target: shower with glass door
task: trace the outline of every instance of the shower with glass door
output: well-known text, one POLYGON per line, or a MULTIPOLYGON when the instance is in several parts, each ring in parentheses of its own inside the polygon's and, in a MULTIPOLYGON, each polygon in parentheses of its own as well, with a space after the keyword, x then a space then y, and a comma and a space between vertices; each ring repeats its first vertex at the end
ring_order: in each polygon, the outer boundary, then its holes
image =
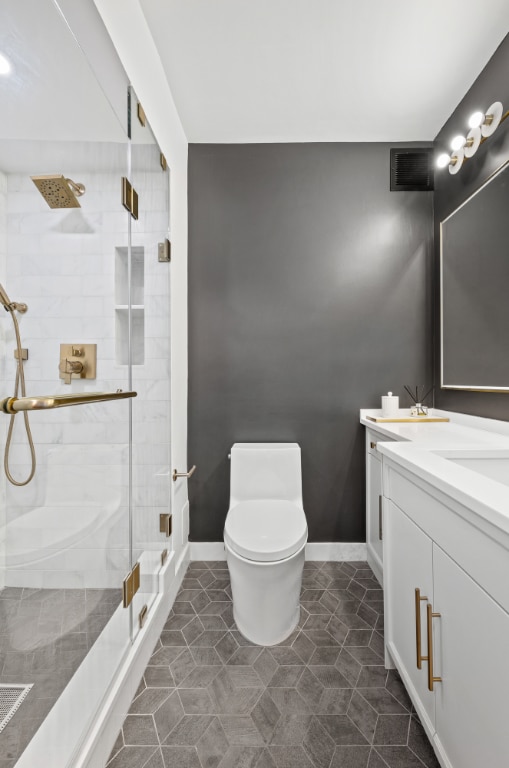
POLYGON ((169 171, 136 98, 125 79, 123 94, 108 99, 68 26, 57 0, 5 0, 0 6, 0 53, 8 48, 15 80, 0 79, 3 117, 0 126, 0 303, 6 311, 0 313, 0 445, 4 447, 0 494, 0 754, 23 768, 35 765, 43 752, 52 768, 59 766, 55 744, 80 742, 87 717, 69 718, 73 699, 97 708, 103 696, 94 675, 114 674, 143 625, 159 590, 159 573, 171 546, 163 522, 168 518, 170 491, 170 272, 164 255, 169 239, 169 171), (136 218, 123 193, 126 181, 139 197, 136 218))

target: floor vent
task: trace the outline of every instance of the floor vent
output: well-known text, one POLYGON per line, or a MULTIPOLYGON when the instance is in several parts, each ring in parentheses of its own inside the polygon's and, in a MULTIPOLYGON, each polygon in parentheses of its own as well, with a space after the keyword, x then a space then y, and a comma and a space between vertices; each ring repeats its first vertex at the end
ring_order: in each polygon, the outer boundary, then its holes
POLYGON ((0 732, 4 729, 19 707, 28 694, 33 685, 0 685, 0 732))
POLYGON ((434 189, 433 157, 433 148, 390 148, 390 165, 391 169, 390 186, 390 191, 430 191, 434 189))

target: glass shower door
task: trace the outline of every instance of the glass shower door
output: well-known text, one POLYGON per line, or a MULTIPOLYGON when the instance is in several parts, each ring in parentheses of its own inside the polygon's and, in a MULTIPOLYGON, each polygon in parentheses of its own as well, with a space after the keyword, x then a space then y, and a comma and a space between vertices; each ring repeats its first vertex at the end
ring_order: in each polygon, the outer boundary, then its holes
POLYGON ((130 128, 131 180, 138 195, 138 217, 130 221, 131 289, 130 305, 132 386, 139 394, 132 404, 132 530, 133 562, 140 562, 141 586, 133 604, 133 638, 139 632, 160 590, 161 571, 171 554, 172 537, 170 499, 171 470, 170 445, 170 290, 169 213, 169 171, 134 91, 131 90, 130 128))
MULTIPOLYGON (((26 395, 75 395, 129 388, 129 361, 118 358, 116 349, 125 342, 116 329, 117 260, 128 254, 128 215, 120 200, 121 178, 128 175, 127 133, 103 92, 57 6, 50 0, 4 0, 0 5, 0 49, 10 54, 14 78, 2 80, 2 119, 0 123, 0 281, 13 301, 27 303, 27 313, 17 313, 25 355, 26 395), (76 207, 50 207, 52 194, 42 194, 34 182, 51 174, 54 193, 70 191, 76 207), (69 180, 86 188, 81 196, 69 180)), ((105 676, 114 674, 130 646, 129 612, 121 608, 122 582, 131 565, 129 505, 130 400, 34 411, 29 415, 38 464, 32 482, 15 486, 1 473, 0 491, 0 686, 30 686, 22 704, 0 732, 0 756, 23 765, 25 747, 46 717, 61 705, 61 693, 79 678, 82 692, 62 705, 44 749, 44 765, 59 766, 64 745, 78 740, 87 723, 86 705, 100 702, 105 676)), ((0 315, 0 396, 12 396, 16 377, 15 338, 9 311, 0 315)), ((16 415, 8 459, 11 475, 20 482, 29 477, 31 465, 22 415, 16 415)), ((0 413, 0 442, 5 446, 10 416, 0 413)))

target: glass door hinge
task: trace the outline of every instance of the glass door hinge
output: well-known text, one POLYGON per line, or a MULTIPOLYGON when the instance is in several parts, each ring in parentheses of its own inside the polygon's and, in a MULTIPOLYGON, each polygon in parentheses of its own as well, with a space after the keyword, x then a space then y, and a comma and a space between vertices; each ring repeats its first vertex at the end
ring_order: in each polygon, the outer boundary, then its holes
POLYGON ((140 565, 138 561, 125 578, 123 582, 123 607, 125 608, 129 606, 132 601, 134 596, 139 589, 140 585, 140 565))
POLYGON ((158 243, 158 262, 171 262, 171 243, 166 237, 163 242, 158 243))
POLYGON ((139 628, 142 629, 144 625, 148 612, 148 606, 145 604, 141 610, 139 614, 138 620, 139 622, 139 628))
POLYGON ((160 532, 165 534, 166 538, 167 537, 171 536, 172 530, 172 518, 171 514, 160 514, 160 532))
POLYGON ((122 177, 122 197, 121 195, 122 204, 136 221, 138 218, 138 194, 126 177, 122 177))
POLYGON ((137 113, 138 119, 141 125, 144 127, 146 126, 146 116, 143 108, 140 102, 138 102, 137 109, 137 113))

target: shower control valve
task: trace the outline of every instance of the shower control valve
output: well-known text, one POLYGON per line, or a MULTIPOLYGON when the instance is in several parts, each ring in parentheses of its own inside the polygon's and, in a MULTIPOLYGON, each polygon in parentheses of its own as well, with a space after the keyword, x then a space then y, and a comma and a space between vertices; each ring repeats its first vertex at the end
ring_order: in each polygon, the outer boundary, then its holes
POLYGON ((97 348, 95 344, 60 344, 60 362, 59 366, 60 376, 63 380, 65 384, 71 384, 72 377, 79 378, 92 379, 96 379, 96 368, 97 348))

